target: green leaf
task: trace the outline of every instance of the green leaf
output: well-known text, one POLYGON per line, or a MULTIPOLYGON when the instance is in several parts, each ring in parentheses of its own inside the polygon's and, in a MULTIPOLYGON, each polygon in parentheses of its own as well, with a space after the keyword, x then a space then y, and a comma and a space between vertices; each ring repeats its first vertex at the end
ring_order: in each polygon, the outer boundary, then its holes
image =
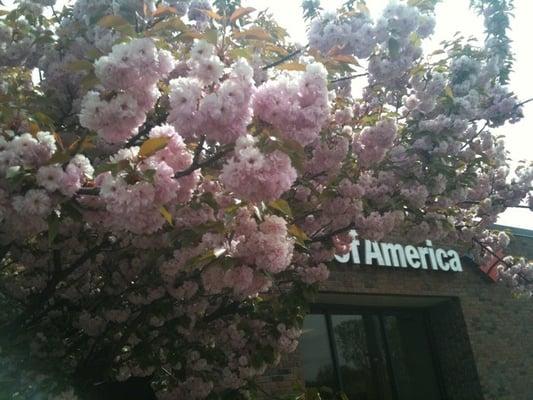
POLYGON ((285 49, 281 47, 275 45, 271 43, 266 43, 264 49, 273 52, 282 56, 284 56, 288 54, 288 51, 285 49))
POLYGON ((14 180, 15 179, 19 178, 24 175, 24 171, 22 168, 18 167, 11 167, 13 168, 8 168, 5 175, 6 179, 14 180))
POLYGON ((213 10, 199 9, 198 9, 200 12, 213 19, 218 21, 219 20, 223 19, 223 17, 214 11, 213 10))
POLYGON ((170 14, 176 14, 176 10, 174 7, 168 6, 159 6, 154 12, 152 15, 152 17, 157 17, 170 14))
POLYGON ((59 218, 58 213, 54 212, 47 218, 48 226, 48 241, 50 246, 52 245, 59 232, 60 219, 59 218))
POLYGON ((74 201, 67 201, 61 205, 61 209, 62 213, 63 213, 71 218, 76 221, 81 222, 83 221, 83 214, 81 210, 76 204, 74 201))
POLYGON ((453 92, 450 86, 446 86, 444 89, 444 91, 447 97, 449 97, 451 99, 455 98, 454 97, 453 92))
POLYGON ((337 54, 330 57, 333 60, 342 63, 351 64, 353 65, 360 66, 360 65, 355 57, 350 55, 341 54, 337 54))
POLYGON ((217 43, 218 35, 218 30, 216 29, 210 29, 204 33, 205 40, 210 43, 214 45, 218 44, 217 43))
POLYGON ((182 18, 175 16, 177 17, 171 17, 157 23, 150 29, 146 33, 148 36, 166 31, 181 32, 185 32, 188 30, 187 25, 180 19, 182 18))
POLYGON ((234 48, 229 51, 230 56, 235 59, 240 58, 251 59, 253 55, 249 48, 234 48))
POLYGON ((80 83, 83 90, 86 91, 92 88, 97 85, 99 81, 94 72, 94 71, 91 70, 81 81, 80 83))
POLYGON ((34 118, 39 124, 43 125, 50 126, 50 127, 54 125, 54 122, 52 118, 42 112, 37 112, 34 114, 34 118))
POLYGON ((186 265, 191 268, 195 268, 201 265, 214 260, 217 258, 215 255, 213 250, 210 250, 203 254, 191 258, 187 261, 186 265))
POLYGON ((144 158, 149 157, 154 154, 158 151, 166 147, 169 141, 169 137, 157 137, 155 138, 151 138, 145 141, 141 146, 139 151, 139 155, 144 158))
POLYGON ((55 154, 49 159, 48 163, 49 165, 56 164, 61 164, 65 163, 69 161, 71 157, 67 152, 64 152, 60 150, 57 150, 55 154))
POLYGON ((129 169, 131 172, 132 170, 132 166, 130 161, 126 159, 122 160, 121 160, 117 163, 115 163, 103 164, 95 168, 95 173, 96 175, 103 172, 110 172, 114 175, 118 174, 118 172, 129 169))
POLYGON ((66 65, 66 69, 72 72, 89 71, 93 70, 93 63, 89 61, 85 60, 76 60, 71 62, 66 65))
POLYGON ((105 172, 112 172, 114 173, 117 169, 118 164, 116 163, 104 163, 95 167, 95 173, 94 171, 95 176, 105 172))
POLYGON ((173 226, 173 218, 171 213, 163 206, 162 205, 159 209, 160 213, 169 224, 169 225, 173 226))
POLYGON ((388 42, 388 48, 391 58, 397 58, 399 55, 400 45, 398 40, 394 38, 391 37, 388 42))
POLYGON ((129 25, 129 23, 123 18, 119 16, 113 15, 107 15, 102 18, 98 21, 98 25, 105 28, 117 28, 125 25, 129 25))
POLYGON ((234 11, 231 15, 230 18, 230 22, 233 23, 240 18, 254 11, 256 11, 256 9, 252 7, 242 7, 244 8, 239 8, 234 11))
POLYGON ((286 201, 282 199, 278 199, 278 200, 273 201, 268 204, 269 207, 279 211, 283 213, 286 217, 292 218, 293 216, 292 211, 289 205, 286 201))
POLYGON ((305 231, 295 224, 291 224, 288 229, 288 233, 289 233, 296 238, 298 243, 302 245, 305 245, 305 241, 311 240, 310 239, 305 232, 305 231))
POLYGON ((307 65, 296 62, 291 62, 287 63, 284 63, 276 67, 278 68, 278 69, 290 71, 304 71, 306 70, 306 66, 307 65))
POLYGON ((268 32, 262 28, 257 27, 253 27, 249 29, 244 31, 237 31, 233 34, 235 38, 239 38, 259 40, 263 40, 270 41, 272 38, 269 32, 268 32))

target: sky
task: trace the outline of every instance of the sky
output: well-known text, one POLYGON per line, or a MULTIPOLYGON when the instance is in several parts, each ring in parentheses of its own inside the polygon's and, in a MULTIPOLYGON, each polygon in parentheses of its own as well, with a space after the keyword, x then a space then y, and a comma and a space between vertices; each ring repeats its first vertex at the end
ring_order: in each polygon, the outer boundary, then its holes
MULTIPOLYGON (((533 24, 531 18, 533 14, 533 0, 514 0, 515 8, 514 12, 515 16, 511 23, 512 30, 510 36, 513 42, 512 46, 515 56, 514 70, 511 75, 510 86, 521 101, 533 97, 533 54, 531 41, 533 37, 533 24)), ((453 38, 454 32, 461 31, 464 36, 472 36, 483 39, 483 20, 468 8, 469 0, 443 0, 436 6, 436 16, 437 24, 434 35, 424 43, 424 48, 428 53, 437 48, 442 40, 453 38)), ((304 23, 301 8, 301 0, 242 0, 243 6, 250 6, 260 10, 268 8, 272 12, 276 19, 288 32, 293 41, 303 44, 307 43, 304 23)), ((519 159, 533 160, 533 101, 524 106, 524 118, 516 124, 508 124, 496 130, 497 134, 504 135, 507 147, 510 153, 511 165, 516 165, 519 159)), ((498 220, 498 224, 518 227, 533 230, 533 212, 527 209, 512 208, 503 213, 498 220)), ((389 0, 367 0, 367 4, 373 17, 377 18, 389 0)), ((322 6, 328 10, 334 10, 342 4, 343 0, 322 0, 322 6)), ((5 5, 9 6, 12 1, 8 0, 5 5)))

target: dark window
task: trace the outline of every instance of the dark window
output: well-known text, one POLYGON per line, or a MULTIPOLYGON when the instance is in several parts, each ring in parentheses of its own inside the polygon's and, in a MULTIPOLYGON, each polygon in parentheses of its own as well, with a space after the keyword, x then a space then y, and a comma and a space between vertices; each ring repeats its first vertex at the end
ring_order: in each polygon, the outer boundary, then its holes
POLYGON ((379 311, 363 310, 351 313, 344 310, 337 312, 327 308, 306 317, 304 324, 304 334, 301 341, 300 349, 302 356, 306 388, 315 388, 323 394, 323 398, 338 398, 339 393, 344 393, 349 400, 438 400, 442 398, 439 382, 431 352, 431 345, 428 333, 426 317, 422 311, 379 311))
POLYGON ((326 320, 326 316, 321 314, 311 314, 305 318, 303 330, 306 339, 300 343, 300 347, 305 367, 304 372, 305 380, 310 387, 327 387, 332 388, 336 386, 336 381, 333 360, 329 343, 326 320))

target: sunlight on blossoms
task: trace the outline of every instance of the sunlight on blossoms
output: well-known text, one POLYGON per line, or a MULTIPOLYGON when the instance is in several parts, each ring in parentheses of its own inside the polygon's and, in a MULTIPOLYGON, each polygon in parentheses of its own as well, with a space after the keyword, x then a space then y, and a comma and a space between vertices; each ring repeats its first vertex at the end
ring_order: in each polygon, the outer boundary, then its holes
MULTIPOLYGON (((109 399, 116 390, 148 399, 250 399, 259 391, 259 378, 297 348, 309 302, 328 279, 336 255, 349 253, 355 230, 361 239, 418 244, 433 241, 444 246, 462 246, 478 264, 507 248, 512 239, 492 226, 510 208, 533 209, 533 163, 512 160, 502 130, 523 120, 528 94, 513 91, 513 57, 508 34, 510 9, 497 0, 475 0, 469 9, 480 39, 439 30, 440 7, 435 0, 369 3, 359 0, 330 2, 323 10, 318 0, 279 2, 227 0, 110 1, 80 0, 67 2, 20 0, 3 6, 0 18, 0 305, 0 399, 109 399)), ((508 256, 499 267, 501 286, 520 299, 533 295, 533 264, 524 258, 508 256)))

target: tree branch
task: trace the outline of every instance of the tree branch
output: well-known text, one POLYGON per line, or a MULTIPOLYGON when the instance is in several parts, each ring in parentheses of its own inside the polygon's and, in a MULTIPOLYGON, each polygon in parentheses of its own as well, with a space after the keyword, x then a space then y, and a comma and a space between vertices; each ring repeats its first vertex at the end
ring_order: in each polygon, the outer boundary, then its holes
POLYGON ((311 239, 311 243, 320 242, 321 242, 325 241, 338 234, 344 233, 350 230, 355 228, 354 224, 353 223, 345 227, 335 230, 327 234, 321 235, 311 239))
POLYGON ((328 83, 331 83, 329 84, 336 83, 343 81, 350 80, 360 77, 370 75, 367 73, 359 73, 361 74, 357 74, 343 77, 332 80, 328 83))
POLYGON ((233 146, 228 148, 220 151, 211 157, 207 159, 202 162, 197 161, 192 163, 188 168, 182 171, 177 172, 174 176, 175 179, 188 175, 198 169, 208 166, 212 164, 226 155, 232 151, 233 151, 233 146))
POLYGON ((268 69, 284 63, 289 60, 303 52, 303 51, 309 47, 309 44, 306 45, 292 52, 278 60, 263 67, 262 66, 262 70, 266 70, 268 69))
POLYGON ((515 108, 521 107, 522 106, 532 101, 533 101, 533 97, 528 99, 527 99, 515 105, 515 108))

